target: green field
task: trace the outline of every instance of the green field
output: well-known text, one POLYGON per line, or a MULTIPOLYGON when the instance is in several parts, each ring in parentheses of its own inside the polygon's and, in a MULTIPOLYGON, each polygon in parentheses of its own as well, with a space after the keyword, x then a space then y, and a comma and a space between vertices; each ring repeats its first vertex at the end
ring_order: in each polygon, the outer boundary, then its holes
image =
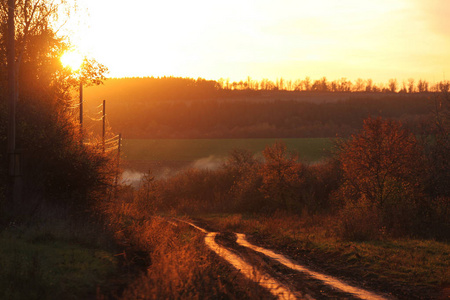
POLYGON ((323 159, 332 148, 333 139, 325 138, 298 138, 294 139, 125 139, 123 142, 123 152, 125 160, 134 161, 194 161, 203 158, 213 156, 219 158, 226 157, 232 149, 247 149, 256 154, 260 153, 266 146, 274 143, 278 140, 284 141, 290 151, 296 151, 302 161, 314 162, 323 159))

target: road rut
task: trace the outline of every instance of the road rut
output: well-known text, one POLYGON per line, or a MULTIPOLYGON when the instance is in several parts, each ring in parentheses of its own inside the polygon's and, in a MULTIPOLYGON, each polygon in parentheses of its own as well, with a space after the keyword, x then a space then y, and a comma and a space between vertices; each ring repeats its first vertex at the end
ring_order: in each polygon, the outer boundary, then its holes
POLYGON ((205 244, 213 251, 227 261, 249 279, 259 284, 271 292, 277 299, 310 299, 321 298, 319 299, 334 298, 363 299, 383 300, 388 298, 366 290, 356 287, 336 278, 313 271, 281 254, 276 253, 268 249, 256 246, 248 242, 244 234, 236 233, 236 239, 235 243, 238 247, 233 247, 233 251, 222 245, 216 243, 217 232, 210 232, 190 222, 182 220, 177 220, 188 224, 206 234, 205 239, 205 244), (320 287, 316 288, 317 291, 311 296, 307 289, 302 289, 303 284, 287 284, 285 283, 293 280, 279 280, 270 275, 276 273, 280 276, 278 272, 267 272, 249 262, 244 259, 244 253, 239 251, 239 246, 261 254, 270 260, 285 267, 294 272, 301 273, 297 280, 305 280, 305 276, 320 284, 317 285, 327 286, 331 292, 327 293, 320 287))

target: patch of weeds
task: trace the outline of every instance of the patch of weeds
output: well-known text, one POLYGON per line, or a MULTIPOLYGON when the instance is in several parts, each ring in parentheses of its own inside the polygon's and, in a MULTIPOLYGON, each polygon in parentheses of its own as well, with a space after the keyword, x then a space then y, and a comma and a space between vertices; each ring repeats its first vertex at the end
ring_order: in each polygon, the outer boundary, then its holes
MULTIPOLYGON (((34 229, 14 229, 4 229, 0 234, 0 299, 79 299, 91 295, 95 295, 96 287, 104 283, 105 279, 116 270, 117 264, 114 254, 105 250, 87 247, 60 239, 48 232, 40 233, 34 229)), ((71 240, 68 236, 66 240, 71 240)))

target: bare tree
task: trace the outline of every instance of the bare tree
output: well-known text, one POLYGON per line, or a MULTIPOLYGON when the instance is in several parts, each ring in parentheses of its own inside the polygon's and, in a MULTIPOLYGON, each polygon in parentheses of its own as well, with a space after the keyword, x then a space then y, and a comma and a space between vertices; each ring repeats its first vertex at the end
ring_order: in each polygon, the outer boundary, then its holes
POLYGON ((390 92, 394 93, 396 92, 398 88, 398 84, 397 79, 389 79, 388 85, 388 89, 390 92))
POLYGON ((415 82, 413 78, 409 78, 408 81, 408 93, 414 93, 415 91, 415 82))
POLYGON ((304 77, 306 78, 302 81, 303 85, 305 91, 310 91, 312 87, 311 81, 310 77, 306 76, 308 77, 304 77))
POLYGON ((359 78, 355 80, 355 83, 353 87, 353 90, 357 92, 361 92, 364 91, 364 80, 361 78, 359 78))
POLYGON ((368 79, 366 80, 366 84, 365 91, 368 92, 372 92, 373 90, 373 81, 372 79, 368 79))
POLYGON ((420 79, 418 82, 417 86, 418 90, 420 93, 424 92, 428 92, 429 88, 429 83, 425 80, 420 79))

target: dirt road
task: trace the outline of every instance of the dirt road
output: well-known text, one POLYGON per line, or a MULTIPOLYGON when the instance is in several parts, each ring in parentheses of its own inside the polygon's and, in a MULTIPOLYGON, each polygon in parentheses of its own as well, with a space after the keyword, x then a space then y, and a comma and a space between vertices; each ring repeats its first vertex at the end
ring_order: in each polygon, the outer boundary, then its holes
POLYGON ((180 220, 176 220, 187 223, 196 229, 205 233, 205 244, 213 251, 224 259, 238 270, 249 279, 260 284, 264 288, 270 291, 275 298, 282 299, 373 299, 377 300, 386 299, 392 299, 392 297, 375 293, 358 287, 331 276, 314 271, 281 254, 268 249, 256 246, 248 242, 244 234, 221 233, 207 230, 191 222, 180 220))

